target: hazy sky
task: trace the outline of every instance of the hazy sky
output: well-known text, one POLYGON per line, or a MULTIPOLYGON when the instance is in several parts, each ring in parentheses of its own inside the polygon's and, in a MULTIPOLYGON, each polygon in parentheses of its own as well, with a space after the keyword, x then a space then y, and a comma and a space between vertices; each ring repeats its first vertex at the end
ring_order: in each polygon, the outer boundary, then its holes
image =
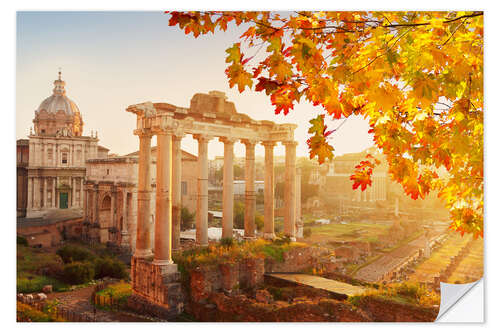
MULTIPOLYGON (((287 116, 276 116, 269 99, 265 94, 245 91, 241 95, 236 88, 230 89, 225 74, 225 51, 245 29, 232 27, 228 32, 217 32, 213 35, 201 36, 196 39, 183 33, 178 27, 168 27, 168 15, 158 12, 18 12, 17 19, 16 138, 25 138, 29 133, 35 110, 44 99, 52 94, 53 82, 57 77, 58 68, 62 67, 62 76, 66 84, 67 96, 78 104, 84 123, 84 135, 89 135, 91 130, 97 130, 102 145, 110 149, 112 153, 125 154, 138 149, 138 138, 131 133, 135 127, 135 115, 125 112, 128 105, 149 101, 156 102, 167 102, 178 106, 189 107, 191 97, 196 93, 216 90, 225 91, 229 100, 234 102, 238 111, 258 120, 266 119, 281 123, 285 122, 299 124, 294 134, 298 143, 297 156, 307 156, 308 121, 322 110, 303 101, 287 116)), ((337 156, 349 152, 358 152, 372 145, 367 122, 361 118, 351 118, 331 137, 337 156)), ((213 139, 209 145, 209 158, 223 154, 223 144, 213 139)), ((183 149, 192 153, 197 153, 197 143, 189 134, 182 142, 183 149)), ((237 143, 235 149, 236 156, 244 156, 244 145, 237 143)), ((274 154, 284 154, 284 148, 278 144, 274 154)), ((259 144, 256 149, 257 155, 264 155, 264 149, 259 144)), ((332 127, 336 127, 341 121, 332 122, 332 127)))

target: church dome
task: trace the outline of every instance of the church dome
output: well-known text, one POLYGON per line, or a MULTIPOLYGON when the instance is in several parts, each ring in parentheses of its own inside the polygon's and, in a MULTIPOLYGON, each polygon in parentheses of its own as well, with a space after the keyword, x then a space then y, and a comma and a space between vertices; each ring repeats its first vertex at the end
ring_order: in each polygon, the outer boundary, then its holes
POLYGON ((49 113, 55 113, 60 110, 64 111, 67 115, 72 115, 80 112, 75 102, 70 99, 64 95, 55 95, 55 94, 43 100, 37 110, 39 112, 43 110, 47 111, 49 113))
POLYGON ((58 79, 54 81, 54 85, 53 94, 44 100, 42 102, 35 112, 35 117, 33 121, 35 128, 35 134, 45 136, 81 136, 83 132, 83 121, 79 109, 74 101, 73 101, 66 96, 65 83, 61 78, 61 72, 59 72, 58 79))
POLYGON ((58 111, 62 111, 68 115, 73 115, 79 113, 79 110, 75 102, 70 99, 66 96, 65 86, 65 82, 61 80, 60 72, 58 79, 54 81, 54 85, 53 94, 44 100, 42 102, 36 111, 39 112, 43 110, 49 113, 57 113, 58 111))

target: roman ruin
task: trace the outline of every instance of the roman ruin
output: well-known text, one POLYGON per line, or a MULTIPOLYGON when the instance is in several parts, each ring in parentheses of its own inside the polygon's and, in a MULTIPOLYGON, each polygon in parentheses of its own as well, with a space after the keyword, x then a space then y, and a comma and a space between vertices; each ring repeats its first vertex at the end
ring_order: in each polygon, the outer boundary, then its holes
POLYGON ((181 139, 189 133, 198 141, 198 189, 196 223, 196 243, 200 246, 208 246, 208 142, 217 137, 224 145, 223 212, 222 233, 223 237, 233 237, 233 175, 234 143, 240 141, 245 144, 246 152, 245 174, 246 179, 245 202, 245 238, 252 240, 255 236, 254 212, 255 208, 254 172, 255 146, 258 142, 265 146, 265 206, 264 237, 273 239, 274 235, 274 217, 273 162, 274 146, 280 142, 286 147, 285 178, 285 193, 284 234, 295 241, 297 216, 296 203, 296 149, 297 143, 294 139, 295 124, 279 124, 269 121, 258 121, 236 111, 234 104, 228 100, 223 92, 212 91, 207 94, 198 93, 193 96, 189 108, 179 107, 170 104, 146 102, 129 106, 126 111, 135 114, 137 118, 137 127, 133 133, 139 137, 140 144, 138 174, 136 246, 132 261, 132 283, 135 297, 141 302, 148 301, 172 311, 177 308, 179 298, 171 293, 179 290, 177 266, 172 262, 172 231, 173 219, 179 219, 173 213, 180 205, 178 193, 180 188, 179 177, 181 166, 179 155, 181 139), (157 138, 156 194, 154 241, 150 236, 151 192, 151 139, 155 134, 157 138), (159 286, 151 287, 151 281, 162 281, 159 286))

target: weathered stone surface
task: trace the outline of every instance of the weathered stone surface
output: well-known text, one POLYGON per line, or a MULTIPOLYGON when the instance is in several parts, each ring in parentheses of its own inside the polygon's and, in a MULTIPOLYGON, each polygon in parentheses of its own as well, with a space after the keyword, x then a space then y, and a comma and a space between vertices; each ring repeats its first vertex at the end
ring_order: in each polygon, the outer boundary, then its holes
POLYGON ((53 286, 51 285, 45 285, 42 289, 43 293, 47 294, 48 293, 52 293, 53 289, 53 286))
POLYGON ((425 308, 414 305, 398 303, 393 301, 384 300, 376 297, 365 297, 361 299, 359 307, 364 311, 369 314, 373 321, 386 322, 431 322, 435 320, 438 314, 438 308, 425 308))
POLYGON ((259 290, 257 290, 256 295, 256 297, 255 297, 258 302, 265 303, 270 303, 273 301, 273 297, 272 296, 267 290, 263 289, 259 290))

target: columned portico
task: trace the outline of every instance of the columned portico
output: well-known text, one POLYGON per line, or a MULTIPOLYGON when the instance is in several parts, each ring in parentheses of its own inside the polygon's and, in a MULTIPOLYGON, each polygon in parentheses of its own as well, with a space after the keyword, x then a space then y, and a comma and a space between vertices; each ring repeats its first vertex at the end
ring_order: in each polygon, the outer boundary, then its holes
POLYGON ((274 177, 273 148, 276 142, 283 142, 287 148, 286 164, 287 212, 285 220, 285 233, 294 239, 295 233, 295 152, 294 130, 297 126, 293 124, 278 124, 268 121, 256 121, 243 114, 237 113, 233 103, 227 101, 224 93, 213 91, 208 94, 197 94, 192 98, 190 108, 181 108, 165 103, 154 104, 149 102, 128 106, 127 111, 137 115, 137 128, 134 132, 140 139, 137 210, 136 249, 132 261, 131 276, 134 297, 145 298, 150 302, 175 312, 179 311, 176 289, 168 286, 176 284, 179 278, 176 265, 172 261, 172 247, 179 248, 179 236, 181 197, 181 139, 184 134, 191 134, 198 142, 198 169, 196 227, 196 245, 201 246, 208 246, 208 142, 216 136, 224 144, 223 209, 222 237, 230 239, 233 235, 234 177, 233 173, 234 153, 234 142, 241 140, 246 146, 245 175, 246 179, 245 202, 245 238, 249 240, 255 237, 255 144, 262 141, 266 148, 265 215, 265 237, 274 238, 274 177), (153 263, 143 258, 151 256, 150 225, 150 183, 151 139, 153 135, 157 135, 158 146, 157 150, 156 201, 154 253, 153 263))
POLYGON ((233 234, 233 222, 234 216, 233 212, 234 202, 234 173, 233 169, 234 159, 234 146, 235 138, 222 137, 218 139, 224 143, 224 154, 223 177, 223 197, 222 234, 222 238, 232 238, 233 234))
POLYGON ((137 200, 138 200, 136 247, 134 254, 134 257, 143 258, 152 256, 151 244, 150 219, 150 193, 151 189, 150 182, 151 141, 152 134, 148 131, 137 130, 140 142, 138 176, 138 191, 137 200))

